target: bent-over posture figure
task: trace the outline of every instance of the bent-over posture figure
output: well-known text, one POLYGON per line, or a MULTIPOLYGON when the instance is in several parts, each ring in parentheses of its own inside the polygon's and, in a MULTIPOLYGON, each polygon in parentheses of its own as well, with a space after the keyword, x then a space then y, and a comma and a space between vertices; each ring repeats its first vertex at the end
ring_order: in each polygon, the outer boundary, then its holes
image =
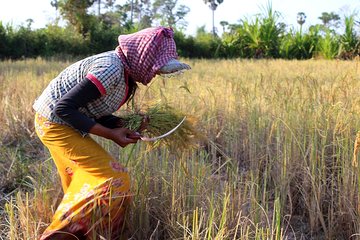
POLYGON ((61 180, 64 196, 53 217, 53 221, 43 233, 41 240, 58 239, 86 239, 91 237, 95 231, 103 231, 114 240, 119 237, 126 207, 130 199, 130 180, 128 171, 87 134, 94 134, 111 140, 123 147, 138 141, 140 137, 138 133, 122 127, 120 119, 112 114, 131 98, 135 92, 138 83, 146 85, 154 78, 156 74, 169 73, 189 68, 188 65, 178 62, 175 43, 172 29, 163 27, 145 29, 133 34, 118 36, 119 45, 115 50, 88 57, 69 66, 53 79, 35 102, 33 106, 36 112, 35 121, 36 132, 42 142, 49 150, 58 170, 61 180))

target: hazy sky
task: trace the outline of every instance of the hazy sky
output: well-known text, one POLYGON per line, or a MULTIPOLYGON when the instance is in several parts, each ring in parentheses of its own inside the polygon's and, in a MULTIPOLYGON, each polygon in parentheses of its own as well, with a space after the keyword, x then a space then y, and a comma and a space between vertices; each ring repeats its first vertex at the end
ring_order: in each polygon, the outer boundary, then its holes
MULTIPOLYGON (((305 27, 314 24, 322 22, 318 18, 322 12, 330 12, 334 11, 342 17, 349 14, 360 10, 360 0, 272 0, 272 8, 282 14, 280 20, 294 27, 298 27, 296 21, 296 16, 298 12, 304 12, 307 17, 305 27)), ((46 26, 45 25, 55 19, 56 15, 56 11, 50 4, 50 0, 0 0, 0 20, 4 23, 12 23, 13 25, 26 24, 26 19, 31 18, 34 20, 33 27, 37 28, 46 26)), ((217 29, 221 32, 222 27, 219 24, 220 21, 227 21, 230 23, 237 23, 239 19, 250 18, 255 14, 262 13, 269 0, 225 0, 215 12, 215 21, 217 29)), ((212 24, 212 13, 208 6, 204 4, 203 0, 178 0, 178 3, 186 5, 190 7, 190 12, 185 19, 188 21, 187 34, 191 34, 195 33, 197 27, 205 25, 207 30, 211 32, 212 24)), ((120 4, 126 0, 116 0, 120 4)))

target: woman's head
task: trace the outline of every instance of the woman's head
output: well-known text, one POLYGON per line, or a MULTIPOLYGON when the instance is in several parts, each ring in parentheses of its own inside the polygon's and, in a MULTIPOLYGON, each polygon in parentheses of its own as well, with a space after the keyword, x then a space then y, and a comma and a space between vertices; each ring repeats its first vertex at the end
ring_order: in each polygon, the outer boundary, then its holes
POLYGON ((168 62, 178 57, 176 50, 175 42, 173 38, 174 34, 172 28, 158 27, 148 28, 132 34, 124 35, 120 35, 118 38, 119 46, 115 49, 121 59, 127 72, 136 82, 140 82, 146 86, 164 66, 168 64, 168 62))

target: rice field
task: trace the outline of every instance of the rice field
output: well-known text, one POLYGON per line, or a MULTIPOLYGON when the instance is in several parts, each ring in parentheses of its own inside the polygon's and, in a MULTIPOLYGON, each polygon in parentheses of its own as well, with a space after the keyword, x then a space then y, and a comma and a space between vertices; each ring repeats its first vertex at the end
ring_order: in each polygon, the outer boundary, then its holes
MULTIPOLYGON (((178 151, 164 147, 149 149, 145 143, 139 143, 122 149, 110 142, 102 139, 96 139, 130 170, 132 178, 133 200, 127 219, 128 239, 260 239, 288 240, 299 239, 360 239, 360 218, 359 191, 360 169, 354 154, 354 142, 360 126, 360 70, 358 61, 337 61, 315 60, 300 61, 266 60, 184 60, 192 66, 192 70, 174 78, 156 78, 149 88, 141 87, 134 104, 123 108, 140 108, 154 104, 165 103, 197 120, 196 128, 207 138, 201 141, 195 149, 178 151)), ((37 239, 49 223, 62 195, 59 179, 49 154, 34 134, 32 103, 51 79, 70 62, 37 60, 9 61, 0 62, 0 220, 0 240, 37 239)), ((105 231, 95 239, 107 239, 105 231)))

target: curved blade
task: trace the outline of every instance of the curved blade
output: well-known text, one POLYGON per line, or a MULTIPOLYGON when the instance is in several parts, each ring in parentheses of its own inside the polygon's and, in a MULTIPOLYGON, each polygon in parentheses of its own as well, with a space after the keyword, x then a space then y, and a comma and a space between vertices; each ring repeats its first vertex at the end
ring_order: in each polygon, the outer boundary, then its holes
POLYGON ((179 128, 181 124, 185 121, 186 117, 187 116, 185 116, 178 125, 166 133, 162 135, 156 137, 148 138, 150 137, 141 136, 140 139, 144 141, 155 141, 165 137, 169 135, 175 131, 175 130, 179 128))

